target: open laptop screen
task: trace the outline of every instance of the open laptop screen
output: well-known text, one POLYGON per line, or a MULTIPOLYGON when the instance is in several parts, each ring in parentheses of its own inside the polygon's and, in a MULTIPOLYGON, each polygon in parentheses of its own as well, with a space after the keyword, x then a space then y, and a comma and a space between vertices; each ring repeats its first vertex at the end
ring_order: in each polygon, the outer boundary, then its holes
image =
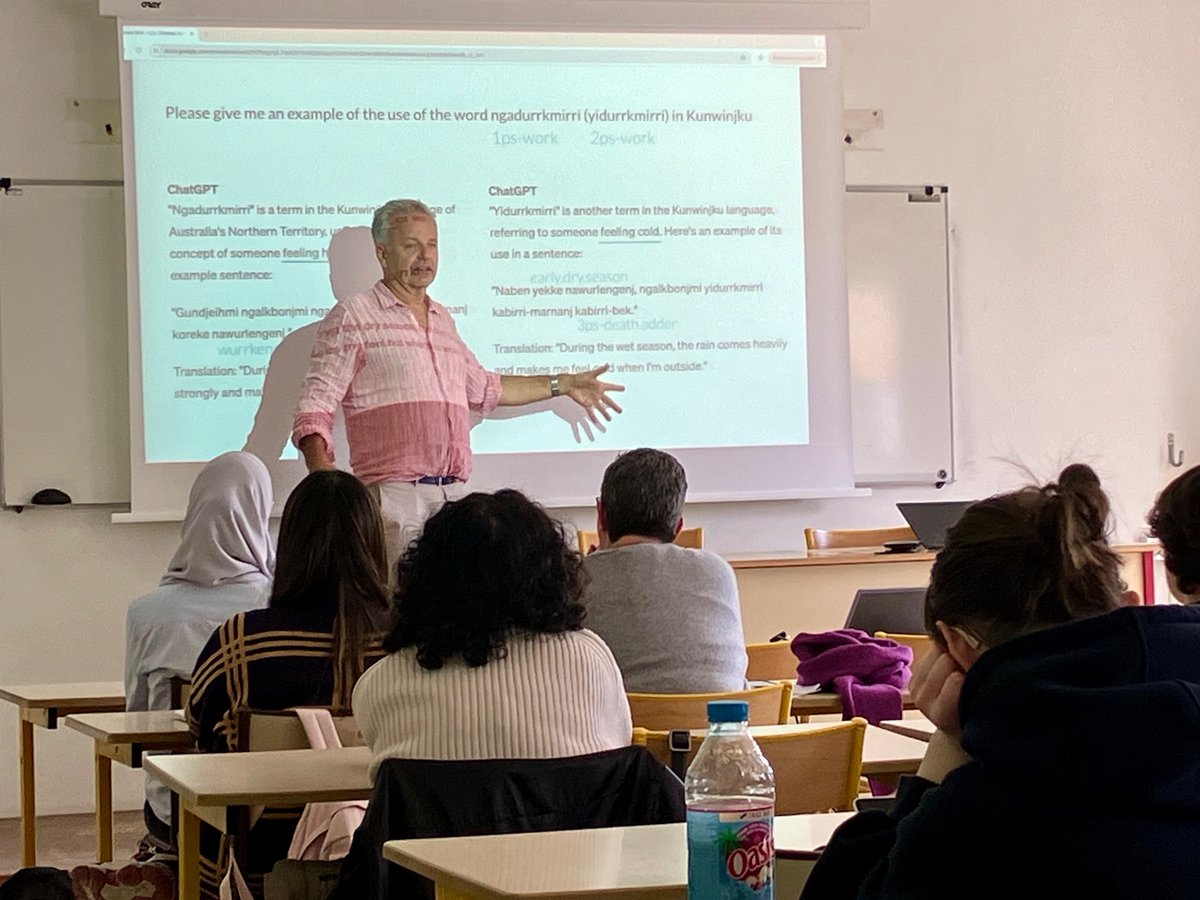
POLYGON ((899 511, 910 526, 921 544, 929 550, 939 550, 944 546, 947 532, 959 519, 965 510, 976 502, 972 500, 963 501, 911 502, 896 504, 899 511))

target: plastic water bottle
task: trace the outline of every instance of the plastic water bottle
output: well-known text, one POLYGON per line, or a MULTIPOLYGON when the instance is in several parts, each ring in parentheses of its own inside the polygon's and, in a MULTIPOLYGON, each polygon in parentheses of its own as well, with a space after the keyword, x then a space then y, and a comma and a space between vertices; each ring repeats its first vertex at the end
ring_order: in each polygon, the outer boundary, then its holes
POLYGON ((748 730, 748 704, 743 701, 715 701, 708 703, 709 731, 685 777, 685 797, 687 806, 688 900, 732 900, 736 898, 774 899, 774 851, 773 830, 775 792, 774 773, 748 730))

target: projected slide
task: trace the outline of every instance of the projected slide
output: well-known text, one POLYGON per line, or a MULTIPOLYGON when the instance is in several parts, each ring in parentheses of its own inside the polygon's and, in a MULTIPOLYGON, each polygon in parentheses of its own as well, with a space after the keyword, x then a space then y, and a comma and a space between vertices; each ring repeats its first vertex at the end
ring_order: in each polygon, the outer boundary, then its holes
POLYGON ((291 335, 292 357, 347 283, 368 288, 378 270, 347 275, 338 267, 371 266, 368 228, 374 208, 392 197, 420 197, 438 212, 441 262, 429 294, 452 310, 461 334, 485 366, 509 374, 543 374, 611 363, 614 380, 626 383, 625 412, 604 432, 582 428, 565 406, 481 424, 471 438, 476 453, 521 453, 638 446, 697 447, 806 444, 809 430, 799 67, 824 63, 823 44, 805 48, 494 45, 477 36, 440 36, 441 43, 408 44, 398 35, 125 27, 123 41, 131 66, 144 437, 147 462, 200 460, 243 445, 267 403, 284 404, 272 443, 282 454, 298 385, 292 364, 281 391, 268 388, 291 335))

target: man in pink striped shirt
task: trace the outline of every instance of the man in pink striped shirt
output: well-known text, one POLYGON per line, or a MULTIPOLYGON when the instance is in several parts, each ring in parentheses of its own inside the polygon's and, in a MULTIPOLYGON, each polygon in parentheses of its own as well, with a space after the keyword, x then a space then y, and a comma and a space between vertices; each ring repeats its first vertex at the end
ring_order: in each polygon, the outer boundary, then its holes
POLYGON ((331 427, 338 404, 344 409, 352 470, 373 490, 385 515, 390 570, 415 529, 445 501, 462 496, 472 468, 469 435, 471 410, 486 416, 499 405, 518 406, 562 395, 572 397, 596 424, 622 409, 608 394, 624 387, 599 380, 607 365, 587 372, 539 376, 502 375, 485 370, 458 334, 449 312, 426 293, 438 269, 438 233, 434 213, 418 200, 393 200, 376 210, 371 230, 384 276, 371 291, 342 298, 320 323, 294 422, 293 441, 302 452, 310 471, 334 467, 331 427))

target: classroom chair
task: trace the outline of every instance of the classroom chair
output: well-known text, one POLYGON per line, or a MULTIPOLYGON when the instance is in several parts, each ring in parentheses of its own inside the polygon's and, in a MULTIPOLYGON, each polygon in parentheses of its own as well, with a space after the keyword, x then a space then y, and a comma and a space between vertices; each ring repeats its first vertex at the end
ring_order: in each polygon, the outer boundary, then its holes
POLYGON ((684 822, 686 813, 682 783, 656 761, 646 748, 633 745, 603 752, 556 759, 502 759, 457 761, 384 759, 377 772, 364 823, 355 834, 348 857, 344 858, 338 883, 329 900, 358 900, 387 897, 434 898, 433 885, 413 872, 385 863, 380 852, 386 840, 660 824, 684 822))
POLYGON ((746 679, 751 682, 768 681, 796 680, 798 660, 791 651, 790 641, 783 641, 752 643, 746 645, 747 661, 746 679))
POLYGON ((915 669, 921 661, 933 651, 934 645, 932 640, 927 634, 903 634, 878 631, 874 633, 874 637, 888 639, 912 649, 913 655, 912 668, 915 669))
MULTIPOLYGON (((309 749, 310 743, 302 725, 294 710, 267 710, 243 708, 236 712, 236 732, 229 744, 232 752, 254 752, 309 749)), ((230 850, 249 878, 249 872, 246 863, 249 858, 252 822, 249 809, 241 808, 228 834, 230 850)), ((354 718, 347 710, 331 710, 339 738, 343 746, 360 746, 364 743, 354 718)), ((298 819, 299 811, 281 816, 273 810, 272 819, 277 820, 281 818, 298 819)), ((268 869, 275 860, 264 862, 268 869)), ((173 814, 173 820, 178 822, 178 816, 173 814)), ((260 859, 258 865, 265 865, 260 859)))
MULTIPOLYGON (((242 709, 237 712, 237 734, 232 749, 237 752, 257 752, 275 750, 308 749, 311 745, 300 721, 293 710, 274 710, 242 709)), ((353 715, 345 710, 331 710, 337 732, 343 746, 362 746, 364 741, 358 729, 353 715)))
POLYGON ((184 709, 187 707, 190 697, 191 689, 191 680, 189 677, 177 676, 172 676, 169 680, 169 686, 171 709, 175 710, 184 709))
POLYGON ((804 528, 805 546, 810 551, 819 550, 878 547, 889 541, 916 541, 915 533, 907 525, 888 528, 874 529, 849 529, 827 530, 804 528))
POLYGON ((790 713, 793 684, 788 680, 746 690, 722 693, 670 694, 628 693, 633 725, 654 731, 669 731, 675 729, 703 729, 708 727, 707 705, 710 701, 741 700, 749 704, 749 721, 751 725, 765 725, 786 724, 790 713))
MULTIPOLYGON (((862 764, 863 745, 867 722, 860 717, 808 730, 755 735, 755 739, 774 772, 776 789, 775 815, 787 815, 834 811, 852 811, 858 793, 862 764)), ((651 731, 635 727, 632 743, 645 746, 659 760, 682 778, 704 739, 701 734, 681 732, 651 731), (685 740, 691 745, 686 751, 672 748, 685 746, 685 740)))
MULTIPOLYGON (((677 546, 693 549, 703 549, 703 527, 698 527, 681 529, 673 541, 677 546)), ((577 535, 579 551, 582 555, 587 555, 593 548, 598 547, 599 539, 597 531, 577 530, 577 535)))

